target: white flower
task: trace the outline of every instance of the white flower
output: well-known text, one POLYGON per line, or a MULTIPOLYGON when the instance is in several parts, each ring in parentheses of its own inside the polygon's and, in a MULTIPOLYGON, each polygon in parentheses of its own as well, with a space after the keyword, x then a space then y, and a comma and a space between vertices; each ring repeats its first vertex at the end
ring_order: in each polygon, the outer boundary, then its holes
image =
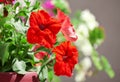
POLYGON ((88 10, 84 10, 81 14, 81 17, 80 17, 84 22, 85 20, 86 24, 90 30, 92 30, 100 24, 96 21, 96 20, 95 16, 88 10))
POLYGON ((84 54, 82 55, 89 56, 90 56, 93 50, 93 48, 88 39, 79 34, 78 35, 78 40, 75 42, 74 43, 77 47, 79 51, 80 51, 84 54))
POLYGON ((85 81, 86 77, 85 78, 86 72, 82 71, 79 71, 75 77, 75 81, 77 82, 81 82, 85 81))
POLYGON ((99 24, 98 23, 96 20, 94 15, 89 12, 91 11, 87 10, 86 10, 82 11, 82 12, 80 16, 80 19, 84 22, 81 22, 76 30, 76 31, 78 38, 78 39, 75 43, 75 45, 79 48, 77 49, 83 53, 83 55, 88 56, 90 56, 92 52, 93 48, 89 40, 89 30, 93 30, 94 28, 98 27, 99 24))
POLYGON ((78 82, 84 82, 86 78, 86 75, 89 69, 91 68, 92 64, 92 63, 89 57, 85 57, 81 62, 82 69, 78 70, 76 76, 75 77, 75 81, 78 82))
POLYGON ((92 67, 92 63, 89 57, 85 57, 81 62, 83 70, 87 71, 88 69, 89 71, 90 67, 92 67))
POLYGON ((89 35, 87 26, 84 24, 80 24, 76 31, 77 33, 83 35, 84 37, 88 37, 89 35))

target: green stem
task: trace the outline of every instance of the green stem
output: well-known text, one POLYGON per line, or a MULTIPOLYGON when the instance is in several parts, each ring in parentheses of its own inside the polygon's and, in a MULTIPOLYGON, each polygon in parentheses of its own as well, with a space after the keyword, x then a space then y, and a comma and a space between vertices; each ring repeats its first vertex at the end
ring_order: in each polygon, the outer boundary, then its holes
POLYGON ((38 74, 39 76, 40 74, 41 73, 43 68, 50 62, 55 59, 55 56, 53 56, 45 62, 42 66, 38 74))
POLYGON ((40 75, 40 73, 44 67, 46 65, 52 60, 56 57, 52 57, 49 59, 43 64, 39 73, 40 75))

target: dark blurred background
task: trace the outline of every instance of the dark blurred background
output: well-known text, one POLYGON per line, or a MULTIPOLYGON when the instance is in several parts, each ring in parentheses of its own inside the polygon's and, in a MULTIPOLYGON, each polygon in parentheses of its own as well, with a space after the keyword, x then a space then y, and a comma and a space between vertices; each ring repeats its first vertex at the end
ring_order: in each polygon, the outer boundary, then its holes
MULTIPOLYGON (((116 75, 115 74, 115 78, 111 79, 106 75, 107 74, 103 72, 99 72, 97 75, 90 78, 87 78, 86 82, 120 82, 120 53, 119 55, 120 51, 120 47, 119 49, 120 45, 120 0, 67 0, 69 1, 72 12, 71 17, 76 12, 74 11, 80 10, 89 9, 95 16, 97 20, 100 24, 100 25, 104 27, 105 31, 105 40, 103 44, 98 48, 99 53, 105 55, 108 59, 110 63, 115 71, 116 75)), ((73 77, 71 78, 65 78, 67 77, 63 78, 62 82, 74 82, 74 78, 73 77)))

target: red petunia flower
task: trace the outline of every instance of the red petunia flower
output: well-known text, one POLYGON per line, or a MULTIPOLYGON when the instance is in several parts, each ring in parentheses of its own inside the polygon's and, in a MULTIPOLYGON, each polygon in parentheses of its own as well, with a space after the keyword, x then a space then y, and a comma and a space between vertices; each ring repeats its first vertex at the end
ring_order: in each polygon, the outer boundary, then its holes
POLYGON ((4 2, 6 0, 0 0, 0 3, 4 2))
POLYGON ((12 3, 16 0, 0 0, 0 3, 9 4, 14 4, 12 3))
POLYGON ((57 16, 60 21, 61 21, 62 25, 62 26, 61 30, 65 37, 68 41, 76 41, 78 37, 77 36, 75 33, 75 31, 72 24, 71 23, 69 17, 63 13, 60 9, 57 9, 57 14, 58 12, 57 16))
POLYGON ((40 10, 36 12, 32 12, 30 16, 30 28, 28 30, 27 35, 27 39, 29 43, 35 44, 37 43, 48 48, 51 48, 56 41, 56 35, 59 31, 61 28, 61 23, 56 19, 49 16, 48 13, 43 10, 40 10))
POLYGON ((54 71, 56 75, 60 76, 61 75, 65 75, 70 77, 72 74, 73 69, 75 65, 78 61, 78 52, 75 46, 72 46, 70 42, 68 41, 66 42, 64 42, 60 44, 60 45, 53 49, 53 51, 56 55, 56 62, 54 66, 54 71))

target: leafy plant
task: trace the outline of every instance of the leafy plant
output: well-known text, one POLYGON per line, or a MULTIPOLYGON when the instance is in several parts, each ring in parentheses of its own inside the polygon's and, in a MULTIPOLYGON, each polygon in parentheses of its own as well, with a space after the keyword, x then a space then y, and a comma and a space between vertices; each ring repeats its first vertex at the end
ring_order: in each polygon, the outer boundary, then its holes
POLYGON ((96 49, 104 40, 104 32, 100 27, 92 14, 89 18, 90 11, 82 11, 78 12, 72 20, 70 18, 67 14, 71 13, 70 12, 69 4, 66 1, 62 0, 51 0, 39 1, 37 0, 33 2, 34 4, 28 0, 24 0, 22 3, 14 0, 0 0, 0 72, 15 72, 21 74, 25 74, 28 72, 36 72, 38 75, 40 82, 56 82, 60 81, 59 77, 57 76, 68 76, 68 77, 72 76, 73 69, 75 68, 77 72, 76 71, 76 76, 75 80, 77 81, 81 81, 80 76, 82 73, 84 74, 82 80, 85 78, 92 65, 91 66, 92 62, 97 71, 104 71, 112 78, 115 76, 114 71, 113 71, 111 66, 105 56, 99 54, 96 49), (73 23, 70 22, 72 21, 73 23))

